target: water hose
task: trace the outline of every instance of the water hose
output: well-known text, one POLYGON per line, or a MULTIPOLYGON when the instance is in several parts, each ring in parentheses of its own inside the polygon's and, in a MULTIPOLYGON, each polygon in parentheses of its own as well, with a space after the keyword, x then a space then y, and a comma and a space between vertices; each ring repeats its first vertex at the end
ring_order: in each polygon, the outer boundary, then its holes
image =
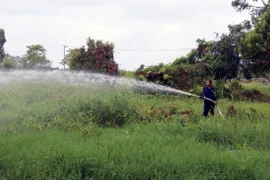
POLYGON ((211 99, 204 97, 204 99, 213 103, 216 105, 218 113, 222 118, 222 119, 226 120, 218 105, 217 106, 217 102, 211 99))
MULTIPOLYGON (((216 105, 217 111, 220 117, 224 120, 226 120, 222 112, 217 104, 217 102, 211 99, 204 97, 202 98, 213 103, 216 105)), ((191 96, 200 98, 202 97, 189 93, 190 96, 191 94, 191 96)))

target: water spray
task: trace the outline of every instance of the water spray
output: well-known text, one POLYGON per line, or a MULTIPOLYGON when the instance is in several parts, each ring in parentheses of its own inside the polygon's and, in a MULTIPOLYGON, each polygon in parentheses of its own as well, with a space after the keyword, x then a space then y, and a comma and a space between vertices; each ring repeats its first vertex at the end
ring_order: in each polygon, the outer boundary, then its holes
MULTIPOLYGON (((200 98, 199 96, 183 91, 179 90, 169 87, 147 82, 127 78, 112 76, 101 74, 92 73, 81 71, 73 71, 59 70, 45 71, 23 70, 16 70, 12 71, 0 71, 0 84, 15 82, 28 81, 33 82, 56 82, 69 84, 76 85, 90 85, 103 86, 101 87, 107 86, 111 87, 117 85, 128 87, 133 89, 138 92, 143 92, 159 94, 183 95, 187 95, 187 96, 200 98)), ((221 111, 217 105, 218 114, 224 119, 225 119, 221 111)), ((205 98, 205 99, 210 101, 216 104, 213 100, 205 98)))
POLYGON ((126 87, 130 87, 138 92, 144 92, 160 94, 165 94, 184 95, 198 97, 196 95, 169 87, 147 82, 135 80, 135 79, 124 78, 122 77, 110 76, 102 74, 91 73, 82 71, 70 71, 58 70, 46 71, 17 70, 13 71, 0 71, 0 84, 12 82, 24 81, 37 82, 57 82, 76 85, 90 85, 113 86, 118 85, 126 87))

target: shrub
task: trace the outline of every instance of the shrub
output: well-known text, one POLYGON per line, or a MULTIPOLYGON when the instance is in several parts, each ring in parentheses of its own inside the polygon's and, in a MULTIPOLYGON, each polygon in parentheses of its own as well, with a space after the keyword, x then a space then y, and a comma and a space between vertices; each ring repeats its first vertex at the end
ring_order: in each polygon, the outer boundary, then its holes
POLYGON ((98 125, 105 127, 121 127, 128 122, 130 122, 134 120, 136 116, 136 110, 131 105, 129 100, 132 95, 131 93, 125 90, 121 90, 115 89, 115 90, 99 93, 97 93, 89 99, 87 100, 82 100, 78 102, 77 107, 77 111, 83 114, 87 117, 92 119, 92 121, 98 125))
POLYGON ((216 82, 215 80, 216 94, 218 98, 229 98, 231 96, 231 92, 229 88, 229 86, 226 81, 222 80, 217 80, 216 82))

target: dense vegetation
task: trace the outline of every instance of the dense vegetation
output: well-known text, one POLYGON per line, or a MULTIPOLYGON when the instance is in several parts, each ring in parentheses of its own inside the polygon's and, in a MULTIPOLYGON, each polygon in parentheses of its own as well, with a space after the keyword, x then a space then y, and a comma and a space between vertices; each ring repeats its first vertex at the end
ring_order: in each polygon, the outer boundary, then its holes
POLYGON ((68 65, 69 65, 70 69, 77 70, 86 70, 94 72, 110 74, 111 75, 117 75, 118 73, 118 65, 114 60, 114 55, 113 57, 114 49, 114 44, 112 43, 104 43, 100 40, 96 41, 94 39, 88 38, 87 41, 87 47, 82 46, 84 47, 74 49, 70 49, 69 52, 68 56, 66 60, 68 65))
POLYGON ((5 35, 5 31, 2 29, 0 29, 0 64, 2 62, 5 55, 4 46, 4 45, 6 41, 5 35))
MULTIPOLYGON (((15 82, 1 85, 0 119, 0 176, 4 179, 109 179, 269 179, 270 175, 269 166, 269 136, 269 103, 251 102, 230 102, 222 99, 219 104, 226 117, 226 121, 221 119, 217 115, 208 119, 201 118, 202 100, 180 96, 135 94, 129 89, 118 87, 111 87, 77 86, 64 84, 44 82, 15 82)), ((259 84, 245 84, 244 87, 251 88, 255 85, 258 89, 259 84)), ((261 86, 263 91, 270 92, 269 86, 261 86)))
POLYGON ((49 70, 54 69, 51 67, 52 63, 47 57, 47 51, 43 46, 39 44, 37 44, 33 45, 27 46, 27 50, 25 54, 21 57, 22 56, 13 56, 7 53, 5 54, 4 55, 3 61, 1 61, 1 67, 5 69, 26 69, 45 70, 49 70))
POLYGON ((209 78, 218 82, 216 83, 223 86, 227 86, 225 80, 236 78, 243 78, 250 79, 253 77, 265 77, 270 71, 270 56, 269 52, 270 47, 269 42, 270 42, 269 35, 270 22, 269 17, 270 17, 269 2, 263 0, 249 1, 234 0, 231 5, 238 11, 249 11, 251 16, 251 20, 247 20, 239 24, 228 26, 230 32, 219 35, 217 32, 215 40, 197 39, 197 48, 193 49, 185 56, 178 58, 170 64, 160 64, 147 67, 143 65, 137 69, 135 76, 137 79, 150 81, 160 84, 174 87, 179 89, 192 90, 196 89, 199 84, 203 79, 209 78))

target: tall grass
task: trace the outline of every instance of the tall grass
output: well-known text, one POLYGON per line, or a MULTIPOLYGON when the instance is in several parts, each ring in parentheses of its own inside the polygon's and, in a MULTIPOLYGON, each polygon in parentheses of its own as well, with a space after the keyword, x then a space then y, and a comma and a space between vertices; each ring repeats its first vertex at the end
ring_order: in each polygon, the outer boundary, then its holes
MULTIPOLYGON (((221 144, 214 141, 200 141, 201 137, 207 139, 207 133, 213 130, 213 126, 202 125, 186 129, 179 125, 175 124, 168 125, 156 123, 157 124, 144 124, 130 125, 122 129, 106 129, 94 128, 86 134, 79 131, 60 131, 50 130, 42 132, 30 132, 19 135, 5 133, 1 133, 0 140, 3 145, 0 149, 0 175, 5 178, 12 179, 55 179, 59 178, 66 179, 178 179, 269 179, 269 173, 270 157, 268 151, 261 152, 249 146, 247 142, 243 142, 233 149, 227 148, 221 144), (196 133, 193 129, 202 129, 196 133)), ((224 140, 231 137, 231 134, 222 132, 222 129, 216 128, 221 131, 219 137, 224 137, 218 141, 228 144, 224 140)), ((217 137, 217 134, 208 134, 208 137, 213 139, 210 135, 217 137)), ((209 121, 205 124, 211 124, 209 121)))
POLYGON ((5 85, 0 88, 1 92, 0 97, 1 100, 0 105, 1 121, 2 125, 1 129, 7 129, 11 131, 27 128, 40 129, 47 127, 56 128, 73 129, 84 128, 87 126, 94 124, 107 127, 120 126, 135 120, 136 116, 136 112, 133 105, 130 102, 131 97, 134 97, 130 90, 119 87, 110 88, 106 87, 95 87, 91 86, 87 87, 77 87, 72 85, 68 85, 52 83, 28 83, 12 84, 5 85))
POLYGON ((226 100, 220 100, 219 104, 226 117, 226 121, 221 119, 218 115, 208 118, 201 117, 202 102, 198 99, 179 96, 151 95, 139 95, 121 87, 79 87, 70 85, 51 83, 16 83, 3 85, 0 88, 0 177, 4 179, 270 179, 270 148, 269 143, 270 139, 269 122, 270 118, 269 103, 262 103, 230 102, 226 100), (230 116, 226 116, 229 106, 236 108, 236 113, 230 116))
MULTIPOLYGON (((192 135, 192 131, 175 124, 166 125, 157 123, 145 125, 140 124, 127 126, 123 129, 106 129, 94 128, 86 135, 79 131, 58 131, 30 132, 19 135, 1 133, 0 140, 6 146, 1 146, 0 151, 0 159, 1 163, 0 172, 1 176, 10 179, 55 179, 59 178, 66 179, 177 179, 269 179, 269 174, 270 157, 268 150, 263 153, 251 148, 243 143, 239 145, 239 148, 232 150, 216 146, 215 142, 199 142, 196 136, 200 133, 192 135)), ((206 126, 198 126, 201 128, 206 128, 206 126)), ((230 136, 226 133, 224 137, 230 136)))

